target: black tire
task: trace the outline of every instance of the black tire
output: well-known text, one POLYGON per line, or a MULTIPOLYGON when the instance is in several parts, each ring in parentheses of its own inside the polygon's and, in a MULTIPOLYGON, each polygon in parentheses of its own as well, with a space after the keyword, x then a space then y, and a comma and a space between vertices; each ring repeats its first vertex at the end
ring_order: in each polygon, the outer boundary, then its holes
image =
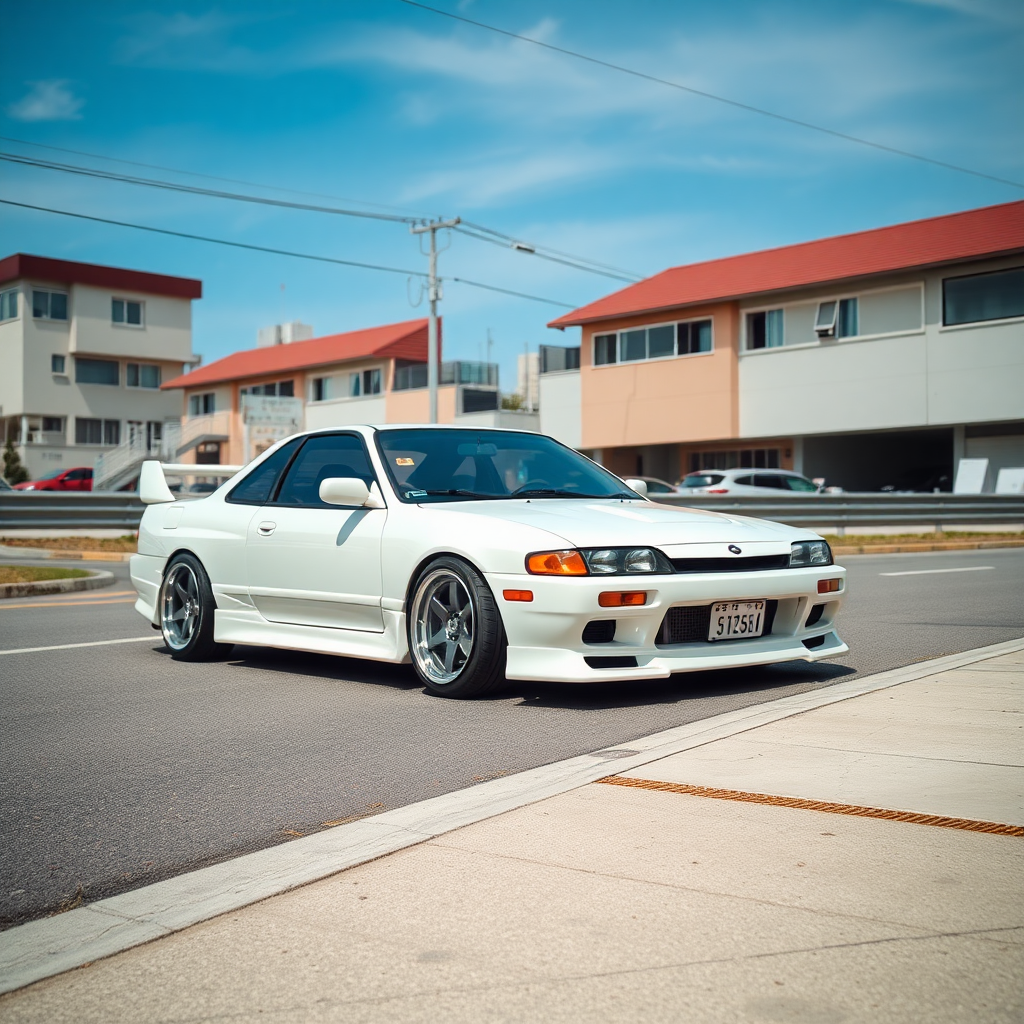
POLYGON ((507 641, 498 607, 486 582, 472 566, 457 557, 438 557, 424 568, 412 589, 407 618, 407 630, 411 660, 418 677, 431 694, 442 697, 457 698, 475 697, 497 689, 505 682, 507 641))
POLYGON ((182 553, 173 557, 166 567, 158 598, 158 610, 161 632, 172 659, 184 661, 206 661, 224 657, 229 653, 233 645, 214 642, 214 617, 215 603, 209 579, 202 565, 196 557, 188 553, 182 553))

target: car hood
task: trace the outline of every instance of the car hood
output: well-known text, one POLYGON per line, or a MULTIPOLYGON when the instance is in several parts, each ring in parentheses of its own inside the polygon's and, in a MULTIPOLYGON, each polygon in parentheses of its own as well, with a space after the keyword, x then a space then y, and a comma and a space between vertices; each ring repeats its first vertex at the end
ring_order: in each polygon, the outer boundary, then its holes
POLYGON ((531 526, 561 537, 572 547, 647 546, 669 549, 682 545, 758 544, 760 552, 769 553, 768 545, 778 551, 788 550, 791 541, 817 536, 813 532, 753 518, 642 501, 592 500, 574 498, 461 502, 457 506, 460 513, 531 526))

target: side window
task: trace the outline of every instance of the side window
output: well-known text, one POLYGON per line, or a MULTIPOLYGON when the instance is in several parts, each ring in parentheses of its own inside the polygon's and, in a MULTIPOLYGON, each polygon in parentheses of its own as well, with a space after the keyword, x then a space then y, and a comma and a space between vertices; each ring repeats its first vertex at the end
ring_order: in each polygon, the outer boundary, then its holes
POLYGON ((816 485, 809 481, 801 477, 794 477, 784 477, 783 479, 790 490, 799 492, 816 493, 818 489, 816 485))
POLYGON ((232 489, 227 498, 228 502, 263 505, 270 500, 275 486, 283 470, 301 442, 302 438, 297 438, 279 449, 232 489))
POLYGON ((353 477, 361 479, 369 486, 376 480, 368 459, 362 439, 357 435, 340 434, 336 435, 316 435, 309 437, 289 469, 274 504, 329 508, 335 507, 319 500, 319 488, 322 481, 334 477, 353 477))
POLYGON ((755 474, 754 479, 755 486, 777 489, 787 489, 785 479, 775 474, 755 474))

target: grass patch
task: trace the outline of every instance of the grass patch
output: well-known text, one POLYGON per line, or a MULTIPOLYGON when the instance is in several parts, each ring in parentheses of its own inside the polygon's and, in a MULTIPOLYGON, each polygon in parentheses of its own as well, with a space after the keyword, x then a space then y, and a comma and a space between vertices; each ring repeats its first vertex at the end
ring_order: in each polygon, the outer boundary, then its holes
POLYGON ((1024 532, 1015 531, 1007 532, 950 531, 933 532, 924 533, 881 535, 849 534, 842 536, 831 534, 823 535, 832 547, 859 546, 868 547, 876 545, 909 544, 915 543, 932 544, 942 542, 973 541, 992 541, 1009 540, 1024 541, 1024 532))
POLYGON ((7 565, 0 565, 0 584, 48 581, 52 580, 73 579, 90 576, 91 572, 81 569, 57 568, 7 565))
POLYGON ((6 546, 69 551, 99 551, 133 553, 137 552, 137 539, 133 533, 114 538, 101 538, 76 536, 64 537, 22 538, 15 536, 0 537, 0 543, 6 546))

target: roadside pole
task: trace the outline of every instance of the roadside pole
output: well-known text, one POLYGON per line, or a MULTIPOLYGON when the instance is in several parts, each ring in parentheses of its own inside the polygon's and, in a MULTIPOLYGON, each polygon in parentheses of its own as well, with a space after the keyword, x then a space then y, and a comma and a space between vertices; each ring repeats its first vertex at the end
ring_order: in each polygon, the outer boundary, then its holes
POLYGON ((418 235, 428 233, 430 240, 428 286, 429 308, 428 337, 428 381, 429 403, 429 422, 433 424, 438 421, 438 394, 439 360, 437 302, 441 297, 437 275, 437 262, 436 231, 454 227, 461 222, 461 218, 456 217, 449 220, 439 220, 420 225, 410 226, 410 232, 418 235))

